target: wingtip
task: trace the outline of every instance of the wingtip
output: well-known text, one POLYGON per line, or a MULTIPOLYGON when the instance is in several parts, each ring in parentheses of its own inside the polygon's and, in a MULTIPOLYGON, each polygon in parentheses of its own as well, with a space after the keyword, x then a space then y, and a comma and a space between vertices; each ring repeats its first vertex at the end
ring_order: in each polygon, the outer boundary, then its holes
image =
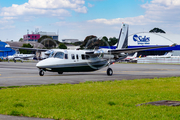
POLYGON ((175 42, 174 44, 170 45, 170 47, 173 47, 177 45, 175 42))

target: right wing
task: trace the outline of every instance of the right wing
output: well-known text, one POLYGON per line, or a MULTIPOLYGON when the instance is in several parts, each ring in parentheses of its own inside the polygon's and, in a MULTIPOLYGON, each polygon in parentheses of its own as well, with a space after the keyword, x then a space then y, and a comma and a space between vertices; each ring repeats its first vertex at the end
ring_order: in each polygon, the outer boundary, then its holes
POLYGON ((123 53, 134 53, 135 52, 147 50, 159 48, 164 48, 169 47, 171 46, 154 46, 152 47, 145 47, 131 48, 127 48, 117 49, 113 50, 115 49, 111 50, 108 50, 108 53, 114 54, 123 53))
POLYGON ((134 53, 135 52, 147 50, 159 48, 164 48, 169 47, 171 46, 155 46, 151 47, 144 47, 132 48, 128 48, 114 49, 105 49, 94 51, 90 51, 85 53, 90 55, 93 54, 98 54, 102 53, 109 54, 113 54, 128 53, 134 53))

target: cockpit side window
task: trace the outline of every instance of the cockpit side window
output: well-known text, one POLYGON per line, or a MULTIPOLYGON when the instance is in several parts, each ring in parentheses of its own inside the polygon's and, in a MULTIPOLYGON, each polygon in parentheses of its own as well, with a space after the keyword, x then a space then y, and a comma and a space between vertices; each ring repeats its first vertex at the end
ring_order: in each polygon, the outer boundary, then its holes
POLYGON ((54 58, 57 58, 64 59, 64 53, 62 52, 57 52, 54 56, 54 58))
POLYGON ((91 58, 87 55, 82 54, 81 56, 83 60, 91 58))

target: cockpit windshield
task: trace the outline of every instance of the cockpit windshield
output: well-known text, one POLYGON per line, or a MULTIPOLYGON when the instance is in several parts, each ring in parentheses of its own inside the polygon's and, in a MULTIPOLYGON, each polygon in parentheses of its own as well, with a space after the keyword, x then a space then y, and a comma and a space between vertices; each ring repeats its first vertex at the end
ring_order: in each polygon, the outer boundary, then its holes
POLYGON ((64 53, 62 52, 57 52, 54 56, 54 58, 57 58, 64 59, 64 53))
POLYGON ((54 51, 52 49, 50 52, 49 58, 53 56, 54 55, 54 51))

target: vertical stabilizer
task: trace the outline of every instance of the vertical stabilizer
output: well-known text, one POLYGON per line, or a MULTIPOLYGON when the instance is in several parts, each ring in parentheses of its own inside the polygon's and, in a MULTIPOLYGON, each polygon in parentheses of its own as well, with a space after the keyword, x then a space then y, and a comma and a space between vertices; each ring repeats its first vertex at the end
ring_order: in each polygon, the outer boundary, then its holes
POLYGON ((125 24, 122 24, 122 26, 120 32, 118 41, 117 46, 116 50, 117 49, 126 48, 128 45, 128 33, 129 25, 125 24))
POLYGON ((131 57, 136 58, 137 56, 137 52, 131 57))

